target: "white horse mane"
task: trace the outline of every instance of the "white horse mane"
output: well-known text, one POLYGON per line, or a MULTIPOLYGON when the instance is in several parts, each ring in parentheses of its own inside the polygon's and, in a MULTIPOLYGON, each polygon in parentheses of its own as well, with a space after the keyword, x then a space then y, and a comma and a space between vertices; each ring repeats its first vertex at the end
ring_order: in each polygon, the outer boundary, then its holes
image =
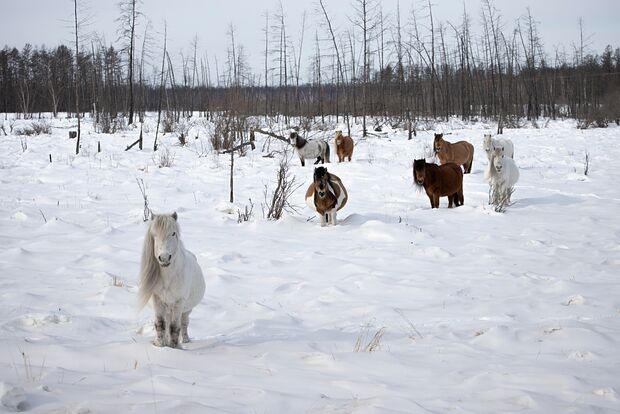
POLYGON ((138 296, 138 308, 142 309, 150 299, 154 288, 157 282, 160 278, 161 269, 156 259, 154 252, 154 245, 155 235, 159 236, 172 233, 176 231, 179 236, 178 239, 180 244, 180 229, 176 220, 176 213, 173 215, 152 215, 144 240, 141 262, 140 277, 140 286, 138 296))

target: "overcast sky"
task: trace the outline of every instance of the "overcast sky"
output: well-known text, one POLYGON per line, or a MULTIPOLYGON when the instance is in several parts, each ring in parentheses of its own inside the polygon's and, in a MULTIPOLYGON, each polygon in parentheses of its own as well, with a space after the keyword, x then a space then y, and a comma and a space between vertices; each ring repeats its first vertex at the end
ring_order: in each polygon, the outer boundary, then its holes
MULTIPOLYGON (((254 72, 261 73, 263 62, 265 13, 268 9, 272 15, 279 7, 279 1, 273 0, 143 0, 140 9, 152 23, 159 47, 164 21, 168 24, 169 45, 172 56, 189 55, 191 41, 197 34, 200 55, 207 54, 213 67, 215 55, 221 66, 226 57, 227 33, 231 23, 235 29, 237 43, 242 45, 254 72)), ((511 33, 515 21, 529 7, 533 16, 539 23, 539 31, 547 52, 552 53, 556 45, 563 44, 569 54, 579 39, 579 18, 583 18, 585 31, 590 37, 591 50, 599 55, 606 45, 620 47, 620 0, 495 0, 494 4, 500 12, 505 30, 511 33)), ((0 0, 0 44, 22 48, 24 44, 55 46, 61 43, 70 44, 73 0, 0 0)), ((321 15, 316 14, 315 0, 282 0, 288 34, 298 48, 303 13, 307 10, 303 66, 303 74, 307 73, 308 54, 312 52, 316 29, 320 30, 321 15)), ((107 43, 116 43, 117 18, 119 13, 118 0, 82 0, 92 18, 87 30, 104 36, 107 43)), ((354 15, 351 0, 324 0, 339 33, 353 27, 346 17, 354 15)), ((458 0, 432 0, 436 20, 460 24, 463 2, 458 0)), ((480 26, 480 0, 464 0, 465 5, 473 20, 474 29, 480 26)), ((420 1, 400 0, 401 20, 406 25, 413 4, 420 5, 420 1)), ((395 16, 397 0, 382 0, 383 11, 395 16)))

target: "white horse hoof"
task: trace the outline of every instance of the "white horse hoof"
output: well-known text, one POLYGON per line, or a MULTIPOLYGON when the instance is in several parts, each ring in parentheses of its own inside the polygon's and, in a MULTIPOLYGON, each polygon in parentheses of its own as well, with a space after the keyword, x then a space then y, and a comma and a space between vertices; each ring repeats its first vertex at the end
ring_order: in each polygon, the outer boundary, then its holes
POLYGON ((152 341, 152 344, 157 347, 161 347, 165 346, 163 342, 158 339, 154 339, 156 340, 152 341))

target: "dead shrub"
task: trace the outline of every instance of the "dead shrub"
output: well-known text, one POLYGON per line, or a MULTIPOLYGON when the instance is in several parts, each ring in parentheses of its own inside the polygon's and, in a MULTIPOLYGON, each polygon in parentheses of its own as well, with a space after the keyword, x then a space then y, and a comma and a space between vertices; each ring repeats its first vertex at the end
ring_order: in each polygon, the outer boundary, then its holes
POLYGON ((160 168, 165 168, 172 167, 174 163, 175 158, 175 154, 167 148, 163 148, 161 151, 157 151, 156 155, 153 160, 155 164, 160 168))
POLYGON ((284 211, 297 211, 294 205, 291 204, 289 200, 291 196, 301 185, 296 183, 296 177, 290 173, 289 165, 290 157, 288 150, 285 150, 279 164, 276 176, 276 188, 270 191, 266 184, 263 192, 264 198, 264 204, 262 204, 263 216, 270 220, 276 220, 280 219, 284 211))

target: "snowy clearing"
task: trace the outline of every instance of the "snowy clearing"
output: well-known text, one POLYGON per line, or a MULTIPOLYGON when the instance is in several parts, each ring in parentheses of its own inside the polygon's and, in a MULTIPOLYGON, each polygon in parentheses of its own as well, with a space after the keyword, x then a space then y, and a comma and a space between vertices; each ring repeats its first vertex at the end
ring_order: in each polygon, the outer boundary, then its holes
MULTIPOLYGON (((483 134, 493 125, 443 123, 447 141, 467 140, 476 146, 472 173, 464 177, 465 206, 450 210, 444 197, 439 210, 431 210, 427 196, 413 185, 411 165, 432 146, 432 132, 421 132, 410 142, 405 131, 384 129, 384 135, 360 141, 360 125, 352 132, 357 143, 351 163, 337 164, 331 129, 324 132, 332 144, 332 163, 325 166, 341 178, 349 193, 348 205, 339 213, 339 226, 323 228, 303 199, 314 168, 292 156, 291 169, 301 185, 294 198, 300 214, 287 214, 279 221, 265 221, 260 210, 265 185, 272 186, 279 159, 262 157, 263 136, 257 135, 257 150, 235 160, 235 205, 228 204, 229 156, 210 153, 205 133, 182 148, 167 134, 158 153, 151 152, 155 120, 149 118, 144 151, 123 149, 137 138, 138 129, 112 135, 94 134, 90 121, 84 124, 82 154, 74 156, 75 141, 66 137, 75 120, 52 120, 53 135, 0 136, 0 409, 44 413, 207 413, 439 413, 524 412, 557 413, 620 412, 620 219, 620 165, 620 128, 577 130, 574 121, 550 122, 548 128, 505 130, 505 136, 513 141, 520 178, 507 213, 497 213, 487 205, 488 187, 482 176, 487 160, 482 147, 483 134), (158 213, 178 211, 184 245, 196 255, 206 277, 206 296, 192 312, 189 333, 193 340, 182 350, 153 347, 152 309, 136 312, 137 276, 144 232, 143 201, 136 179, 143 179, 151 208, 158 213), (250 203, 254 202, 254 216, 249 222, 237 223, 237 211, 250 203), (159 156, 166 148, 174 158, 171 168, 157 168, 159 156), (589 175, 583 175, 585 152, 589 152, 589 175)), ((274 140, 270 149, 282 149, 286 144, 274 140)))

